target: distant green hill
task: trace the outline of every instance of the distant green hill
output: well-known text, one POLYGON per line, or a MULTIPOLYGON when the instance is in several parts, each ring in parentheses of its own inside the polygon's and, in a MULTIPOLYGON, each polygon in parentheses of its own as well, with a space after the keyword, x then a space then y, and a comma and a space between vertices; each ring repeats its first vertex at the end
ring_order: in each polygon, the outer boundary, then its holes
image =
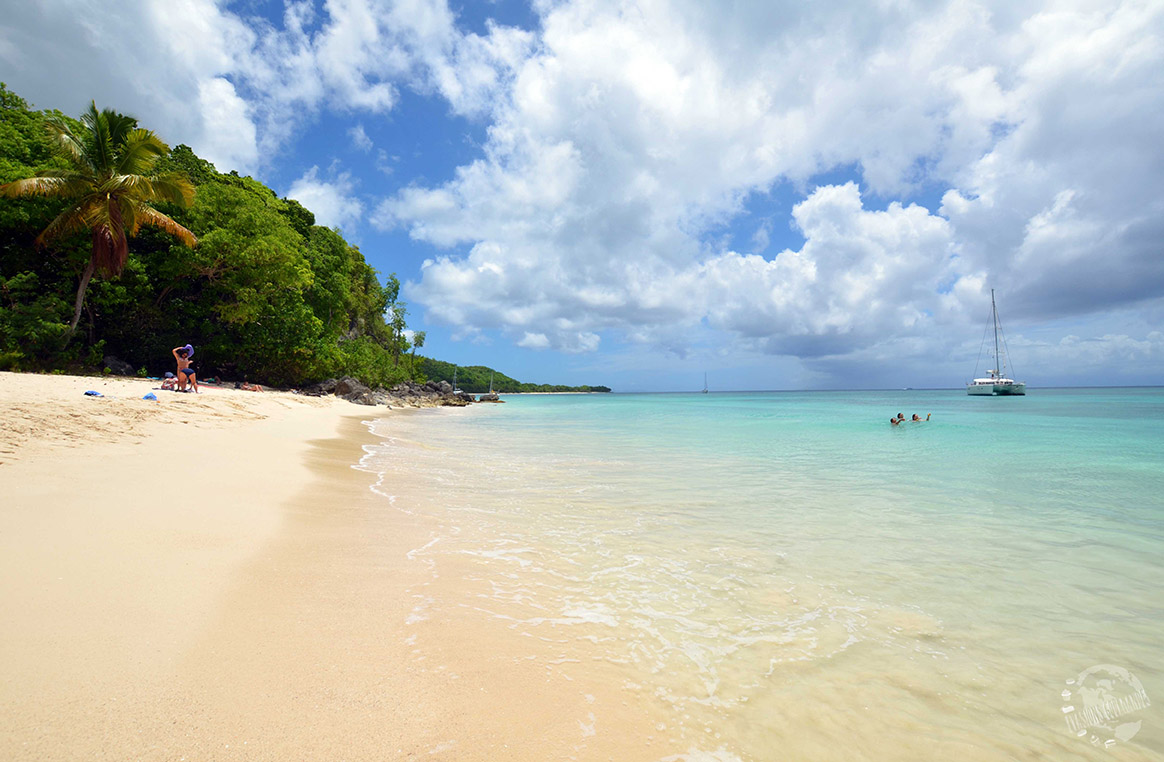
POLYGON ((604 386, 573 386, 524 383, 485 366, 455 366, 450 363, 418 356, 421 373, 429 380, 444 380, 452 383, 455 368, 457 387, 466 392, 475 393, 489 392, 491 375, 493 391, 500 393, 533 392, 611 392, 611 388, 604 386))

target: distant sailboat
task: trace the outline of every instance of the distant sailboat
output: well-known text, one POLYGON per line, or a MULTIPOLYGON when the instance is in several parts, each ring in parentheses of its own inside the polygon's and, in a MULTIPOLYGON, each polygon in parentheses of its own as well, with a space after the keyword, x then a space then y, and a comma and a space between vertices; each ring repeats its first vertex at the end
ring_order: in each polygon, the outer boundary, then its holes
POLYGON ((995 368, 991 369, 989 377, 976 378, 967 385, 967 394, 973 396, 1025 396, 1025 384, 1007 377, 1008 364, 1005 347, 1005 338, 1000 348, 999 335, 1001 328, 998 317, 993 288, 992 290, 992 322, 994 342, 994 350, 993 355, 995 368))
POLYGON ((705 371, 705 381, 704 386, 701 393, 705 394, 709 393, 708 385, 707 380, 707 375, 705 371))

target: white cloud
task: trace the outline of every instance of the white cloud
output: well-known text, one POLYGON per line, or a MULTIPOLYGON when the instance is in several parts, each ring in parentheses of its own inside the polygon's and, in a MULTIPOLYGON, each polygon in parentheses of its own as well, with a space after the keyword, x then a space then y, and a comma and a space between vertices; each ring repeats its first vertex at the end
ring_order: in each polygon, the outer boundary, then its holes
POLYGON ((202 155, 224 169, 254 169, 258 155, 252 109, 230 78, 237 67, 237 51, 249 49, 256 34, 236 17, 221 12, 211 0, 179 0, 165 4, 140 0, 111 4, 95 14, 87 5, 67 0, 47 0, 43 2, 9 4, 0 25, 0 34, 6 42, 0 49, 7 84, 41 108, 58 108, 73 115, 81 112, 92 98, 101 108, 109 107, 138 116, 143 125, 160 133, 170 144, 189 143, 202 155), (126 30, 132 29, 132 38, 127 41, 126 30))
MULTIPOLYGON (((1158 242, 1164 237, 1164 154, 1157 145, 1164 128, 1164 5, 1133 2, 1088 4, 955 2, 834 5, 746 3, 726 7, 687 0, 635 4, 591 0, 543 5, 541 44, 516 70, 507 97, 496 100, 484 153, 442 184, 409 186, 380 204, 373 220, 382 227, 404 226, 416 240, 469 251, 436 259, 409 290, 439 320, 508 330, 516 341, 577 350, 583 333, 613 331, 630 340, 683 348, 703 323, 733 333, 741 346, 811 358, 848 354, 883 361, 882 345, 921 354, 950 349, 949 330, 974 321, 991 285, 1006 289, 1010 307, 1022 321, 1089 313, 1164 294, 1158 242), (804 190, 792 219, 807 239, 803 248, 770 259, 730 251, 711 232, 738 217, 745 197, 786 183, 804 190), (891 202, 881 211, 866 209, 854 185, 812 188, 814 174, 856 165, 868 195, 889 202, 923 187, 949 189, 939 210, 891 202)), ((754 242, 767 246, 770 230, 761 225, 754 242)))
POLYGON ((521 339, 517 341, 517 345, 525 348, 538 349, 546 349, 551 346, 550 342, 544 333, 536 333, 526 332, 521 339))
POLYGON ((363 124, 358 124, 348 130, 348 135, 356 149, 366 153, 370 151, 374 146, 373 142, 366 132, 363 124))
MULTIPOLYGON (((41 105, 78 113, 90 99, 141 115, 171 142, 186 142, 225 169, 255 170, 322 108, 370 119, 397 108, 405 87, 445 99, 451 112, 488 123, 481 153, 444 180, 413 182, 377 205, 373 220, 441 250, 409 287, 410 298, 466 336, 499 329, 522 346, 586 352, 608 334, 676 354, 725 335, 747 351, 791 353, 826 371, 896 357, 961 351, 950 337, 976 318, 989 288, 999 287, 1018 327, 1076 319, 1071 332, 1132 351, 1151 331, 1123 331, 1098 317, 1137 305, 1159 305, 1164 290, 1158 243, 1164 239, 1164 82, 1164 5, 1138 0, 1075 2, 980 0, 856 3, 563 0, 533 3, 541 22, 534 32, 488 23, 480 34, 463 31, 446 0, 288 1, 281 24, 256 21, 210 0, 126 0, 92 15, 79 0, 11 4, 0 24, 0 57, 9 85, 41 105), (804 245, 772 256, 770 245, 787 223, 802 232, 804 245), (757 201, 792 187, 797 193, 795 211, 757 201), (860 188, 817 177, 833 171, 858 176, 860 188), (942 196, 927 210, 906 200, 942 196), (756 218, 740 223, 746 200, 756 218)), ((313 167, 291 189, 326 224, 354 224, 364 212, 349 175, 321 179, 313 167)), ((387 174, 395 165, 358 124, 348 136, 387 174)), ((1067 352, 1058 335, 1031 344, 1067 352)))
POLYGON ((708 301, 700 307, 713 327, 726 329, 757 342, 765 351, 809 357, 846 353, 893 336, 913 334, 923 322, 943 319, 947 306, 937 290, 951 275, 952 236, 948 223, 918 206, 903 207, 895 202, 885 211, 865 211, 855 185, 821 187, 793 209, 794 220, 807 239, 800 251, 784 251, 770 261, 756 255, 742 256, 729 251, 703 264, 697 276, 708 301))
POLYGON ((209 78, 199 83, 198 111, 205 127, 201 138, 197 140, 199 153, 216 165, 222 167, 254 167, 258 164, 256 129, 250 118, 248 105, 237 93, 232 83, 223 78, 209 78))
POLYGON ((363 203, 353 194, 354 182, 349 173, 340 173, 330 182, 319 178, 319 167, 313 166, 301 177, 295 181, 287 192, 287 196, 298 201, 315 215, 316 223, 323 226, 350 229, 361 217, 363 210, 363 203))
POLYGON ((491 25, 486 36, 460 33, 446 0, 327 0, 319 14, 310 0, 290 0, 279 28, 257 17, 243 17, 225 4, 209 0, 124 0, 94 12, 86 0, 47 0, 43 2, 10 4, 0 25, 0 58, 8 85, 41 106, 78 114, 93 97, 99 104, 147 117, 148 125, 173 143, 186 142, 224 171, 255 172, 321 108, 380 114, 395 108, 402 85, 440 93, 461 113, 480 113, 504 85, 533 42, 529 32, 491 25))

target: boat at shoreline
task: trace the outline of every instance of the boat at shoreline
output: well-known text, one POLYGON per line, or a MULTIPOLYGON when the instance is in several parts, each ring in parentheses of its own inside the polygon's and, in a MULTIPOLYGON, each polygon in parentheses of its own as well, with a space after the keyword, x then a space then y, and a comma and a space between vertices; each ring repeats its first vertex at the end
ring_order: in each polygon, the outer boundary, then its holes
MULTIPOLYGON (((967 394, 971 396, 1025 396, 1026 385, 1007 376, 1007 367, 1008 363, 1005 348, 1005 337, 1000 349, 999 338, 1001 328, 997 311, 993 288, 991 292, 992 306, 992 322, 994 341, 994 350, 993 355, 995 368, 989 370, 989 377, 981 377, 975 378, 967 384, 967 394)), ((984 335, 984 344, 986 339, 984 335)))

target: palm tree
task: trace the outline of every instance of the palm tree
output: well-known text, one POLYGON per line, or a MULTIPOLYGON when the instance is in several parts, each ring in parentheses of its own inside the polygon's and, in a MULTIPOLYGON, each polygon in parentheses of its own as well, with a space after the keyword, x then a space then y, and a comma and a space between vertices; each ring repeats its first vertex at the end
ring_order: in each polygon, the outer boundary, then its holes
POLYGON ((85 293, 95 270, 99 269, 110 278, 121 274, 128 256, 128 237, 135 235, 143 224, 153 226, 168 232, 189 247, 198 242, 189 230, 150 206, 150 202, 171 202, 185 208, 193 199, 194 189, 189 180, 173 172, 162 175, 150 174, 157 160, 168 153, 168 147, 151 131, 139 128, 135 118, 107 109, 99 112, 94 102, 81 118, 85 129, 76 134, 66 122, 54 116, 45 123, 55 152, 70 165, 68 169, 42 171, 36 176, 0 186, 0 196, 41 196, 67 198, 70 203, 36 238, 37 247, 86 229, 92 236, 92 253, 80 281, 68 337, 72 336, 80 319, 85 293))

